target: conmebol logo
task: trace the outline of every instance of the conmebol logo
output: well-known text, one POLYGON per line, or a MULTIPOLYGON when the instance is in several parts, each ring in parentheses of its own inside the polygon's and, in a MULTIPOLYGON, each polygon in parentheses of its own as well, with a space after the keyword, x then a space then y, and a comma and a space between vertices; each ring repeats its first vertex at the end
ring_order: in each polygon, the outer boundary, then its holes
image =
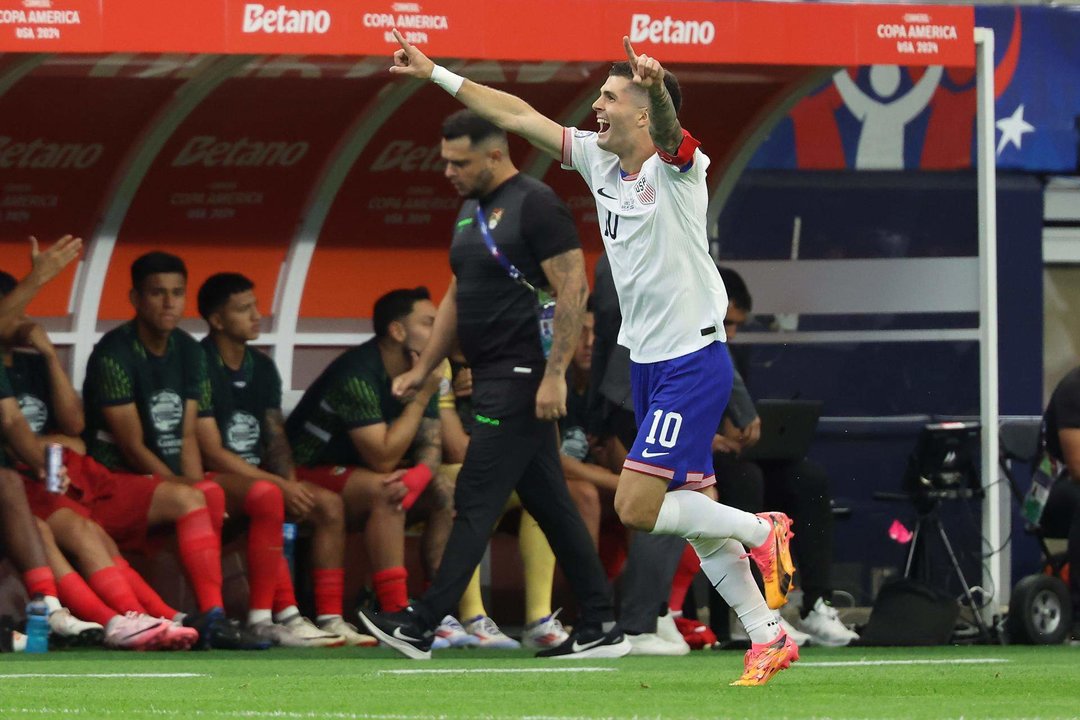
POLYGON ((632 42, 647 42, 661 44, 710 45, 715 37, 715 25, 710 21, 704 21, 675 19, 670 16, 654 19, 649 14, 633 14, 631 21, 630 37, 632 42))
POLYGON ((325 10, 295 10, 280 4, 277 8, 269 8, 259 3, 249 3, 244 6, 243 33, 292 34, 325 34, 331 27, 331 14, 325 10))

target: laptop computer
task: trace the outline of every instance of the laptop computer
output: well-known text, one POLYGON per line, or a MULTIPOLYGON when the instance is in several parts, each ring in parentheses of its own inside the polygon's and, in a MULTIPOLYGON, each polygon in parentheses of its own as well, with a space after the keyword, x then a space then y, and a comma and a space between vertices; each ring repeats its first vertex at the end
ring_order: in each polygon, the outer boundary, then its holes
POLYGON ((816 431, 817 424, 822 412, 823 402, 815 400, 761 400, 756 403, 756 409, 761 420, 761 437, 757 444, 745 450, 740 457, 747 460, 798 460, 806 456, 816 431))

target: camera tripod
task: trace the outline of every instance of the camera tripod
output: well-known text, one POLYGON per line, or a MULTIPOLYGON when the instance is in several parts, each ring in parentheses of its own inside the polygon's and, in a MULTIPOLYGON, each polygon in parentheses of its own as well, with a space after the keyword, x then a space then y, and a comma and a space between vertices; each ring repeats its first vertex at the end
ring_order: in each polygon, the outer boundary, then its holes
POLYGON ((992 642, 992 633, 983 620, 970 585, 966 579, 950 540, 940 517, 941 503, 942 499, 969 499, 975 495, 969 491, 932 491, 920 497, 909 496, 915 505, 918 514, 905 565, 904 577, 910 580, 915 562, 916 554, 921 550, 927 565, 925 575, 929 575, 930 548, 927 541, 937 533, 945 550, 954 575, 959 581, 965 598, 970 608, 981 638, 985 642, 992 642))

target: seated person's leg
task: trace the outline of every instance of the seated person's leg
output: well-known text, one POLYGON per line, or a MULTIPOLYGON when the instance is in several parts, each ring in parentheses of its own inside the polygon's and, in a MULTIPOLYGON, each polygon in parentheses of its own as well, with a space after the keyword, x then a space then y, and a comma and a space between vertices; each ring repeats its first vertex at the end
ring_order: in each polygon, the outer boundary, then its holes
POLYGON ((525 614, 526 624, 522 640, 527 648, 543 649, 557 646, 567 639, 568 635, 551 608, 555 565, 555 557, 546 538, 535 519, 523 509, 520 520, 518 541, 523 565, 525 588, 525 614))
MULTIPOLYGON (((765 510, 765 491, 763 474, 760 467, 752 462, 742 460, 730 453, 714 453, 714 469, 716 473, 716 488, 720 502, 755 514, 765 510)), ((722 641, 731 637, 729 606, 718 593, 710 593, 710 628, 718 639, 722 641)), ((683 578, 677 576, 677 583, 689 587, 690 582, 683 578)), ((682 606, 671 605, 673 611, 682 611, 682 606)), ((673 594, 680 588, 673 585, 673 594)), ((751 567, 753 573, 757 574, 757 568, 751 567)), ((692 629, 684 623, 683 628, 692 629)))
POLYGON ((145 521, 141 539, 125 533, 125 506, 119 505, 93 506, 94 518, 122 548, 130 550, 140 549, 145 539, 145 526, 154 527, 175 522, 180 559, 185 568, 195 594, 200 613, 223 608, 220 536, 216 530, 208 505, 208 498, 202 491, 178 482, 164 481, 132 475, 122 477, 125 483, 130 482, 133 488, 143 488, 133 498, 144 494, 144 490, 152 486, 150 504, 144 512, 145 521))
POLYGON ((794 462, 774 462, 762 464, 766 478, 766 497, 769 505, 783 510, 792 518, 794 537, 792 541, 793 552, 798 561, 798 582, 804 592, 797 629, 809 636, 808 640, 816 645, 843 646, 858 639, 858 635, 844 625, 832 605, 832 568, 834 552, 833 531, 834 526, 828 477, 823 467, 807 459, 794 462))
POLYGON ((269 481, 231 474, 218 474, 212 478, 225 490, 226 508, 231 517, 248 516, 247 543, 248 572, 250 589, 248 625, 253 625, 271 620, 275 590, 279 580, 288 584, 288 595, 292 595, 291 580, 287 577, 281 578, 284 508, 283 496, 280 489, 269 481))
POLYGON ((351 525, 363 523, 363 535, 373 573, 372 577, 375 591, 382 612, 396 612, 408 606, 407 573, 404 564, 404 542, 405 512, 399 507, 405 489, 396 479, 401 473, 381 474, 361 468, 350 468, 341 491, 347 523, 351 525))
POLYGON ((1067 538, 1067 555, 1069 563, 1069 582, 1075 610, 1074 617, 1080 618, 1080 484, 1066 476, 1055 483, 1051 490, 1041 521, 1041 525, 1045 536, 1051 538, 1067 538))

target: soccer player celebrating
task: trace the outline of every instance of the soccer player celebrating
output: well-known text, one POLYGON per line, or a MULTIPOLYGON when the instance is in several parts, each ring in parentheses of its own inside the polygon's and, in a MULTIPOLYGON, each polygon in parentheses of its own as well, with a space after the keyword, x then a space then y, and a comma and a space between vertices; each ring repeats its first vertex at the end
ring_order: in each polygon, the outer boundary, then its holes
POLYGON ((599 132, 562 127, 519 98, 467 80, 434 63, 395 31, 402 48, 395 52, 392 73, 434 82, 482 117, 515 134, 582 175, 594 195, 600 226, 618 292, 623 319, 619 342, 631 349, 633 395, 639 431, 622 469, 615 500, 616 510, 625 525, 646 532, 684 536, 694 547, 709 578, 739 616, 753 642, 737 685, 761 685, 798 658, 798 649, 782 631, 771 610, 785 603, 794 569, 789 552, 790 520, 781 513, 750 514, 714 502, 711 443, 732 387, 732 367, 724 341, 723 322, 727 307, 725 287, 708 252, 706 226, 708 158, 678 120, 681 92, 675 78, 654 58, 636 53, 627 37, 623 39, 627 61, 614 64, 594 104, 599 132), (752 579, 744 545, 763 572, 767 603, 752 579))

